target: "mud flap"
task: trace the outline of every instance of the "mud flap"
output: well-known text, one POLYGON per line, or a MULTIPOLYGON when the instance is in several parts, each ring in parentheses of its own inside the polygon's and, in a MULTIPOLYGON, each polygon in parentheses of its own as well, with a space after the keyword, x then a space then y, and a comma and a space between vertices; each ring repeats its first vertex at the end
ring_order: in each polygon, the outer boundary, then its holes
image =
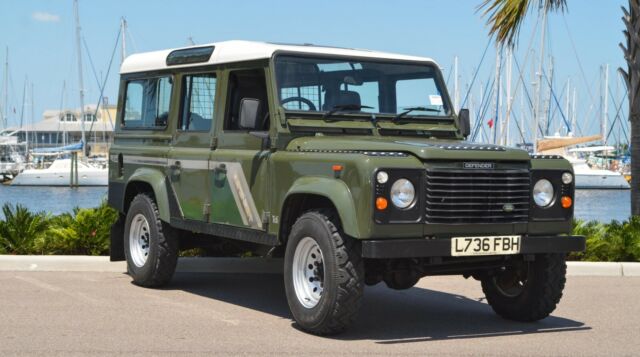
POLYGON ((124 239, 125 215, 119 214, 116 222, 111 226, 110 233, 110 261, 125 261, 124 246, 124 239))

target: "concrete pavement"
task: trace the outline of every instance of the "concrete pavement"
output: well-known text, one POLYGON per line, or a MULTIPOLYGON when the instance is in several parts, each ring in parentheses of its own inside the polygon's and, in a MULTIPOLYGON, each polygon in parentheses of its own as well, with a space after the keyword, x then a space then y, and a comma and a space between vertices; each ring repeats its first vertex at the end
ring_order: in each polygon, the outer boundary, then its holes
POLYGON ((561 303, 552 316, 537 323, 518 323, 504 320, 496 316, 485 302, 478 282, 457 277, 431 277, 422 279, 416 287, 401 292, 388 289, 382 284, 366 288, 364 304, 357 322, 347 333, 336 337, 316 337, 299 331, 291 319, 286 302, 281 274, 178 273, 168 288, 155 290, 136 287, 127 275, 119 272, 47 272, 3 271, 0 276, 0 355, 274 355, 435 355, 439 356, 588 355, 639 355, 637 333, 640 329, 640 305, 637 301, 640 290, 640 277, 570 277, 561 303))

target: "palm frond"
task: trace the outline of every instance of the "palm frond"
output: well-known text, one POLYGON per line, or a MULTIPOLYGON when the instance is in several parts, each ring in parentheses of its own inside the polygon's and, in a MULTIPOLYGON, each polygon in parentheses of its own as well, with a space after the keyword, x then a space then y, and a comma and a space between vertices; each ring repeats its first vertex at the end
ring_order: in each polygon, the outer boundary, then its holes
POLYGON ((489 34, 495 37, 497 43, 512 46, 517 42, 518 34, 521 26, 528 12, 534 7, 533 5, 537 3, 538 7, 547 12, 558 11, 562 12, 566 10, 566 0, 485 0, 478 6, 477 10, 482 12, 482 16, 487 18, 487 25, 490 27, 489 34))

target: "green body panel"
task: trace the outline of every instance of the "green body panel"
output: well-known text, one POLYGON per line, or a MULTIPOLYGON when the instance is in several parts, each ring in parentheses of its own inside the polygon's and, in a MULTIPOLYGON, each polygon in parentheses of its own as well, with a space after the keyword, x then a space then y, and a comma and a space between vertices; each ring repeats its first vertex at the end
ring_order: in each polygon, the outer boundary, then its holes
POLYGON ((166 177, 164 173, 154 168, 141 167, 135 170, 135 172, 128 178, 128 184, 135 182, 142 182, 147 183, 152 187, 158 208, 161 220, 168 222, 170 221, 169 196, 166 187, 165 179, 166 177))
POLYGON ((364 237, 363 232, 360 231, 361 227, 358 223, 357 210, 348 186, 343 181, 333 178, 310 176, 312 177, 301 177, 294 182, 290 188, 285 199, 295 194, 307 194, 325 197, 331 201, 336 208, 345 232, 349 235, 355 237, 364 237))

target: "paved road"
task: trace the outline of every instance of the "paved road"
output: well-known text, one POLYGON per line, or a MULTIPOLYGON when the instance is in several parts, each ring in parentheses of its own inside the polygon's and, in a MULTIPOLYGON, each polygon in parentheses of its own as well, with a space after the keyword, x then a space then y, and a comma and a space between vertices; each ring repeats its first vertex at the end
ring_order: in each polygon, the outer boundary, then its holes
POLYGON ((73 272, 0 272, 0 355, 66 355, 77 354, 156 355, 163 354, 228 355, 232 354, 325 355, 357 354, 368 355, 522 355, 639 355, 640 278, 620 277, 570 277, 564 298, 553 316, 534 324, 514 323, 497 318, 485 303, 478 282, 457 277, 435 277, 422 279, 418 287, 402 292, 392 291, 381 285, 367 289, 363 308, 358 321, 349 332, 338 337, 328 338, 312 336, 297 330, 290 317, 283 291, 282 277, 278 275, 179 273, 168 288, 160 290, 145 289, 132 285, 128 276, 121 273, 73 272))

